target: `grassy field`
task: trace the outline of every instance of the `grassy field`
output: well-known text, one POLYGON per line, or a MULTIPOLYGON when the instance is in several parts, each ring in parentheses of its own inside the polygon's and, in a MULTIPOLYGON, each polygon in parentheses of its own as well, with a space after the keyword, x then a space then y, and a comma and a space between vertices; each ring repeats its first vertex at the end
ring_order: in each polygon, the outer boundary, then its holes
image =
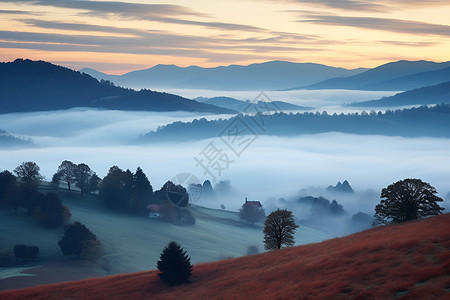
POLYGON ((155 299, 259 299, 450 299, 450 218, 450 214, 439 216, 392 226, 379 227, 342 238, 336 238, 316 244, 294 247, 261 254, 214 262, 195 265, 190 283, 179 286, 168 286, 161 282, 155 271, 149 271, 98 278, 74 282, 40 286, 26 289, 0 292, 1 299, 155 299))
MULTIPOLYGON (((163 248, 172 240, 181 244, 190 256, 193 263, 209 262, 246 255, 248 247, 252 245, 257 246, 260 252, 264 251, 263 243, 262 224, 257 224, 250 226, 239 220, 237 212, 204 208, 195 206, 190 209, 197 220, 194 226, 178 226, 156 220, 128 215, 105 210, 95 197, 87 195, 81 196, 78 192, 61 189, 57 192, 63 200, 63 204, 69 207, 72 213, 72 221, 79 221, 84 224, 97 236, 104 246, 104 258, 98 265, 87 267, 89 274, 93 271, 105 275, 142 271, 156 268, 156 263, 163 248)), ((42 265, 54 260, 64 258, 57 244, 62 235, 62 229, 47 229, 43 227, 33 218, 26 215, 25 211, 21 211, 15 216, 13 210, 8 208, 0 208, 0 215, 3 227, 0 233, 0 249, 7 248, 11 249, 17 244, 36 245, 40 247, 39 259, 34 263, 25 265, 30 268, 42 265)), ((297 232, 296 238, 297 244, 303 244, 319 242, 330 237, 324 233, 302 226, 297 232)), ((12 268, 0 270, 0 279, 19 275, 26 275, 26 270, 18 269, 14 272, 12 268)), ((0 290, 8 287, 2 285, 0 280, 0 290)), ((54 280, 58 281, 57 276, 54 280)))

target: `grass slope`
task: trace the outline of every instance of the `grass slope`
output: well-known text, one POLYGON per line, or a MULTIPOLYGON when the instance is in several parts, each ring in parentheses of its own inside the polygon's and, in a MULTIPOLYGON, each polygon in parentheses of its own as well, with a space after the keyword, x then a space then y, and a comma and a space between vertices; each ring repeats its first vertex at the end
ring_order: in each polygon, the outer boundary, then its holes
MULTIPOLYGON (((31 279, 23 277, 10 278, 0 269, 0 290, 18 287, 28 287, 37 285, 92 277, 92 271, 102 275, 136 272, 156 268, 156 263, 163 248, 172 240, 179 242, 189 253, 193 263, 216 261, 246 255, 249 246, 257 246, 259 250, 263 250, 263 234, 260 222, 250 227, 240 220, 236 212, 192 206, 191 211, 197 221, 194 226, 179 226, 156 220, 123 214, 104 209, 96 197, 85 195, 81 196, 78 191, 69 192, 64 189, 54 190, 41 186, 41 192, 57 192, 65 205, 69 207, 72 213, 71 222, 79 221, 87 226, 100 240, 104 247, 104 258, 98 265, 84 268, 87 275, 83 275, 83 268, 63 256, 57 244, 62 235, 62 229, 48 229, 41 226, 37 220, 26 215, 24 211, 20 211, 19 215, 15 215, 13 209, 0 206, 0 218, 2 225, 0 232, 0 249, 6 248, 13 249, 14 245, 21 244, 35 245, 40 247, 39 259, 35 262, 26 265, 30 270, 18 270, 16 276, 39 273, 31 279), (43 278, 41 274, 47 269, 50 274, 58 262, 60 267, 66 267, 65 273, 76 273, 76 277, 63 277, 55 273, 43 278), (43 266, 39 270, 33 269, 37 266, 43 266)), ((297 231, 296 240, 298 244, 315 243, 331 237, 309 227, 303 226, 297 231)), ((12 268, 5 268, 5 272, 10 275, 12 268)))
POLYGON ((236 299, 240 298, 259 299, 450 299, 450 214, 440 216, 403 224, 372 229, 343 238, 332 239, 321 243, 295 247, 252 256, 196 265, 190 283, 182 286, 170 287, 162 283, 156 275, 157 271, 150 271, 65 283, 41 286, 20 290, 0 292, 0 299, 174 299, 236 299))

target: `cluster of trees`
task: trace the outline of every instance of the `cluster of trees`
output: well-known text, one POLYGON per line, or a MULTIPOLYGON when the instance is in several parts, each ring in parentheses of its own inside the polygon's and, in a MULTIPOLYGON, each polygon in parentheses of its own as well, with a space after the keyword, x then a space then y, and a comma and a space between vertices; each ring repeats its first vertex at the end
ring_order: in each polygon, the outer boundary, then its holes
POLYGON ((241 220, 245 220, 251 224, 252 224, 259 221, 264 219, 265 217, 265 211, 259 201, 247 201, 247 198, 246 201, 239 211, 239 217, 241 220))
POLYGON ((118 211, 130 213, 139 216, 148 216, 149 212, 148 205, 153 204, 159 208, 160 217, 162 220, 176 224, 195 224, 195 219, 190 212, 188 208, 189 202, 189 195, 187 191, 183 186, 174 184, 172 181, 167 181, 160 190, 154 191, 146 175, 139 166, 134 174, 129 170, 125 171, 114 165, 100 183, 99 192, 99 197, 105 207, 118 211))
POLYGON ((373 111, 368 112, 343 114, 329 114, 325 111, 321 113, 317 112, 291 113, 275 113, 271 115, 258 114, 254 115, 238 115, 229 119, 208 120, 204 118, 187 123, 179 121, 160 127, 155 131, 147 133, 142 139, 147 142, 173 140, 187 140, 204 139, 214 137, 236 119, 250 126, 256 123, 264 125, 265 132, 260 132, 255 125, 254 129, 258 133, 269 135, 280 135, 284 136, 304 134, 312 134, 328 132, 338 132, 360 134, 379 134, 393 136, 397 135, 411 137, 423 136, 450 137, 450 132, 446 128, 450 128, 450 104, 442 104, 431 107, 423 106, 422 107, 392 111, 388 109, 385 113, 373 111))
POLYGON ((55 228, 60 226, 71 218, 71 214, 69 209, 62 205, 62 201, 57 194, 51 192, 45 194, 38 191, 38 186, 43 177, 40 173, 40 168, 36 163, 28 161, 23 163, 17 167, 14 171, 17 177, 8 171, 4 171, 0 173, 0 202, 13 207, 16 215, 20 208, 26 209, 27 214, 36 218, 46 227, 51 228, 55 228))
POLYGON ((98 190, 99 184, 101 180, 96 173, 92 171, 88 165, 84 163, 76 164, 68 160, 64 160, 59 166, 57 172, 53 175, 52 182, 53 186, 58 186, 62 182, 67 184, 68 190, 71 191, 71 187, 74 183, 80 190, 81 194, 88 192, 94 192, 98 190))
POLYGON ((332 200, 331 202, 327 199, 323 197, 317 197, 308 196, 300 198, 296 201, 301 204, 306 204, 311 206, 311 212, 314 217, 320 216, 322 215, 341 216, 345 214, 345 211, 342 205, 337 202, 336 200, 332 200))

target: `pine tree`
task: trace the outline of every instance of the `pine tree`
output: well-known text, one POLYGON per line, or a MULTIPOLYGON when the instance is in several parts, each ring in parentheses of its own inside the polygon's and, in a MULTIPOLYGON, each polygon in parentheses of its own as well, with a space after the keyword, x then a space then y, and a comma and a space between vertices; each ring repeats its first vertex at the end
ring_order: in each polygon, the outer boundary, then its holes
POLYGON ((161 279, 163 281, 170 284, 180 284, 188 282, 190 276, 191 276, 193 267, 190 262, 190 258, 183 249, 180 245, 173 241, 168 244, 168 245, 163 251, 160 257, 160 259, 157 263, 157 267, 161 272, 157 274, 161 279))

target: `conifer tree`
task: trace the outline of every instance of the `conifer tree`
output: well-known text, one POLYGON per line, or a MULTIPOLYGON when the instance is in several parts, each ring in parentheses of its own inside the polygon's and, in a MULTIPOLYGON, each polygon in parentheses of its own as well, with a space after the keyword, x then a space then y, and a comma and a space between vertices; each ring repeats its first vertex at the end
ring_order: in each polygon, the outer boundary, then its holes
POLYGON ((160 257, 160 259, 157 263, 157 267, 161 272, 157 274, 161 279, 163 281, 170 284, 180 284, 188 282, 190 276, 191 276, 193 267, 190 262, 190 258, 179 244, 173 241, 168 244, 168 245, 163 251, 160 257))

